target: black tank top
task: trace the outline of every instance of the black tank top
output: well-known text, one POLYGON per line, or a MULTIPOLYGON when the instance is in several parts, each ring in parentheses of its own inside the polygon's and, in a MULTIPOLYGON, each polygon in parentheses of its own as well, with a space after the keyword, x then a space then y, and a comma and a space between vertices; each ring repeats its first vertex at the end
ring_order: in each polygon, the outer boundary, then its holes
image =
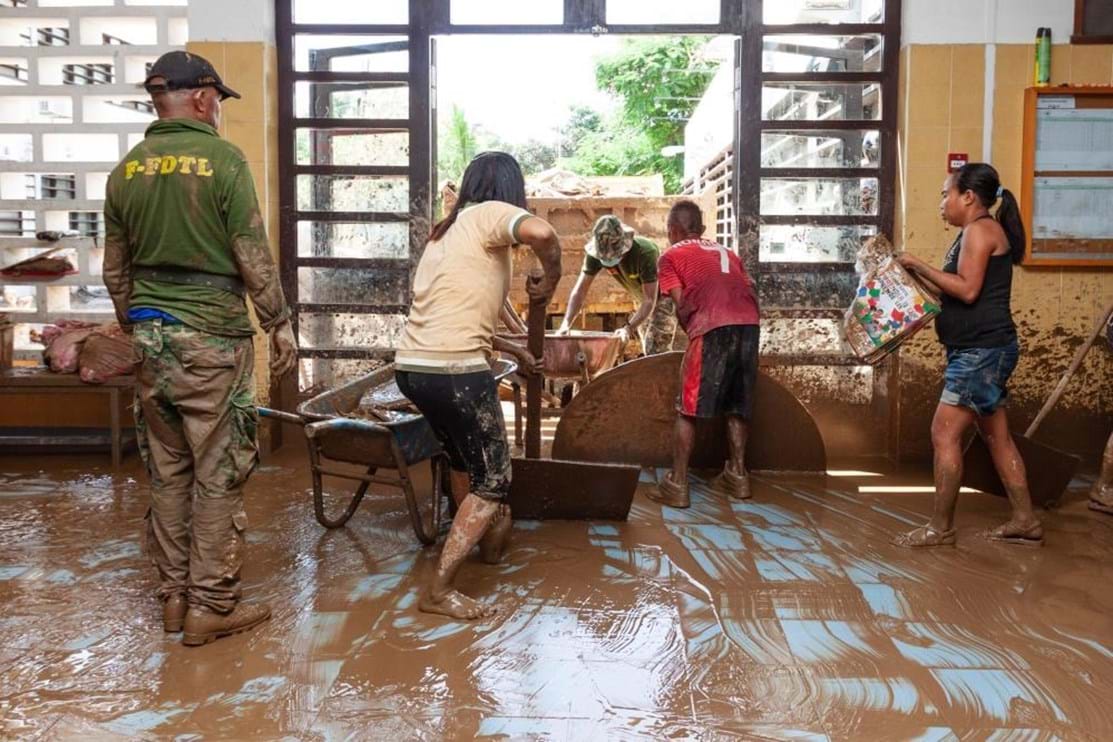
MULTIPOLYGON (((990 257, 981 291, 977 299, 970 304, 944 293, 941 302, 942 310, 935 323, 937 334, 941 343, 949 347, 960 348, 993 348, 1011 344, 1017 337, 1011 314, 1010 301, 1012 273, 1012 259, 1009 253, 990 257)), ((942 269, 945 273, 957 274, 962 242, 961 232, 948 251, 942 269)), ((988 214, 979 218, 992 218, 988 214)))

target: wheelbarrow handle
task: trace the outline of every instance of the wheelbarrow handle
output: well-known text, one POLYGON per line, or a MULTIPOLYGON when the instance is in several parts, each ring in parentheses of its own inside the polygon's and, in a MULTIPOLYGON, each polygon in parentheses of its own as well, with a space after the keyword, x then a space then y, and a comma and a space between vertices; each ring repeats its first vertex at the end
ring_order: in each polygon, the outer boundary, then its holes
POLYGON ((285 423, 295 424, 299 426, 303 426, 307 423, 301 416, 283 411, 260 406, 256 408, 258 412, 262 417, 275 419, 285 423))
POLYGON ((349 431, 356 433, 376 432, 391 435, 389 429, 373 421, 362 419, 356 419, 344 417, 338 417, 311 423, 305 426, 307 438, 314 439, 326 433, 337 431, 349 431))

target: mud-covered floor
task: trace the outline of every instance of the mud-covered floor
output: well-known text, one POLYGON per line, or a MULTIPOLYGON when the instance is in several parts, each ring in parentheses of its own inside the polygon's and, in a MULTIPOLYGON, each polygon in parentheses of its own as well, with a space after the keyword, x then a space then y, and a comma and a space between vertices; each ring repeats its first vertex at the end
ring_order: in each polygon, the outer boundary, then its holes
POLYGON ((134 454, 120 474, 106 468, 103 457, 0 458, 0 736, 27 739, 131 737, 238 739, 700 738, 901 739, 1111 739, 1113 729, 1113 519, 1086 510, 1080 488, 1048 520, 1047 546, 1037 549, 989 544, 976 533, 1006 516, 1005 502, 982 494, 962 497, 958 548, 909 553, 887 545, 890 534, 923 521, 931 495, 858 490, 928 481, 852 475, 809 480, 757 478, 753 502, 733 505, 697 486, 690 511, 664 510, 638 494, 628 523, 518 523, 505 567, 467 563, 460 578, 463 590, 498 601, 498 616, 473 625, 418 613, 414 602, 436 553, 418 547, 397 495, 366 502, 347 527, 328 533, 312 517, 304 452, 291 445, 259 471, 249 485, 250 551, 245 573, 247 596, 271 602, 275 618, 251 633, 189 650, 161 631, 153 570, 141 554, 139 527, 145 508, 145 489, 134 454))

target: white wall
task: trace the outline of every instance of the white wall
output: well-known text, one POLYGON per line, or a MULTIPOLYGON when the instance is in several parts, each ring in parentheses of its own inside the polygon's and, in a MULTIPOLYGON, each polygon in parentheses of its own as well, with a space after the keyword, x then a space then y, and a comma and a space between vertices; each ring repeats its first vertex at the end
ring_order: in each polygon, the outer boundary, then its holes
POLYGON ((120 157, 118 136, 114 134, 51 134, 43 134, 43 162, 108 162, 115 163, 120 157))
POLYGON ((113 18, 96 16, 81 18, 80 23, 80 43, 85 45, 94 46, 102 45, 102 34, 106 34, 122 39, 131 45, 154 45, 158 43, 158 22, 153 18, 141 18, 131 17, 113 18))
POLYGON ((274 0, 194 0, 190 0, 188 16, 189 40, 194 42, 215 41, 246 42, 266 42, 274 45, 274 0))
POLYGON ((19 37, 30 29, 47 28, 68 28, 69 21, 63 18, 26 18, 14 16, 0 19, 0 45, 7 46, 23 46, 28 43, 19 37))
POLYGON ((1037 27, 1051 27, 1053 43, 1067 44, 1073 30, 1074 0, 903 0, 902 15, 902 44, 1009 43, 1033 43, 1037 27))
POLYGON ((692 177, 716 155, 733 142, 734 95, 733 90, 733 65, 725 62, 715 75, 684 129, 684 179, 692 177))

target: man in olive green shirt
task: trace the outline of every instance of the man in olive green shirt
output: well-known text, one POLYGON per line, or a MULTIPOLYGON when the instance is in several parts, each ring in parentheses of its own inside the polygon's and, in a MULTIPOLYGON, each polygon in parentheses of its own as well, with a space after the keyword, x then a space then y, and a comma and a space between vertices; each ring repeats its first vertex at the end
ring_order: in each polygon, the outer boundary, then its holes
POLYGON ((604 215, 597 220, 593 228, 593 237, 585 247, 585 256, 581 273, 569 297, 566 312, 558 333, 564 334, 570 332, 571 326, 579 314, 596 275, 605 269, 629 294, 637 304, 637 310, 617 333, 626 340, 632 332, 638 332, 646 356, 671 350, 676 327, 675 310, 669 297, 658 297, 657 265, 659 257, 659 247, 649 239, 635 235, 634 230, 623 224, 615 215, 604 215))
POLYGON ((297 351, 288 310, 268 244, 250 172, 242 152, 218 136, 222 99, 241 96, 226 87, 206 59, 183 52, 170 52, 156 60, 145 83, 160 118, 109 176, 105 205, 106 242, 103 275, 122 328, 131 333, 139 359, 135 410, 139 445, 151 482, 151 504, 147 518, 147 548, 160 576, 165 631, 184 631, 183 644, 196 645, 252 628, 270 617, 268 605, 240 603, 240 573, 245 549, 243 487, 257 463, 253 333, 245 301, 249 294, 262 327, 271 337, 271 374, 281 377, 294 367, 297 351))

